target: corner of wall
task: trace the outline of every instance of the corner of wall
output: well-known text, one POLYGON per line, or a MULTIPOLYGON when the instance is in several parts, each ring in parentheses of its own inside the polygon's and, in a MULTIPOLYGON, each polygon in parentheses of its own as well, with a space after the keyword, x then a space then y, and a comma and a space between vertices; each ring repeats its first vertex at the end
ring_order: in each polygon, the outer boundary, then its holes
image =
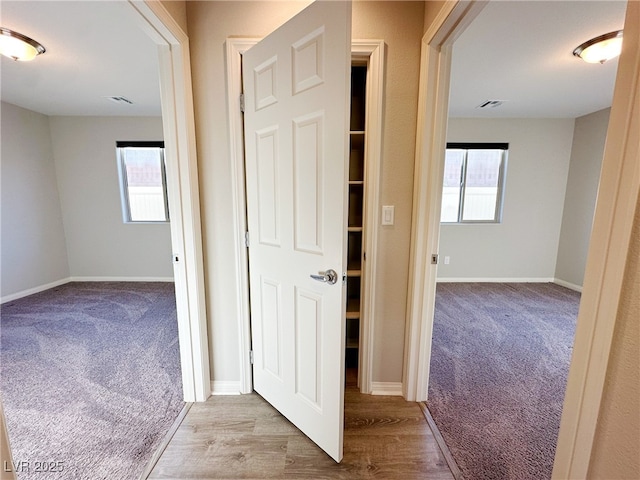
POLYGON ((2 248, 2 302, 39 291, 59 282, 64 283, 70 274, 59 191, 52 144, 49 117, 37 112, 3 102, 1 115, 2 145, 2 248), (12 205, 11 210, 6 207, 12 205))
POLYGON ((188 37, 187 5, 187 2, 183 0, 161 0, 160 2, 170 15, 176 22, 188 37))

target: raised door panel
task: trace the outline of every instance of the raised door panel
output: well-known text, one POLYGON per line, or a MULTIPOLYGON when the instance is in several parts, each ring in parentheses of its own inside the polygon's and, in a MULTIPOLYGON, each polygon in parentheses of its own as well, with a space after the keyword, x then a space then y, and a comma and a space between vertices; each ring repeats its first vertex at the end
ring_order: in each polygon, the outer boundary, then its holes
POLYGON ((317 1, 243 55, 245 103, 245 134, 247 197, 247 217, 250 237, 249 262, 255 390, 338 462, 342 457, 346 287, 341 283, 320 283, 309 276, 330 269, 343 273, 346 269, 346 215, 348 156, 351 6, 349 2, 317 1))
POLYGON ((315 112, 293 120, 293 130, 294 202, 294 216, 295 248, 299 251, 320 254, 322 253, 323 213, 323 170, 324 116, 323 112, 315 112))

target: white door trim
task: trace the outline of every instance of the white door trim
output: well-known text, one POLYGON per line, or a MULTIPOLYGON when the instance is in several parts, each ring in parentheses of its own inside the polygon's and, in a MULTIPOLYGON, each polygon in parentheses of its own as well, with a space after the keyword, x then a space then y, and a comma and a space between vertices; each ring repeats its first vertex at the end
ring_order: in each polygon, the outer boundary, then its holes
POLYGON ((446 2, 431 26, 422 39, 415 163, 409 281, 405 335, 405 353, 403 371, 403 392, 406 400, 421 401, 426 400, 430 363, 433 314, 435 303, 436 265, 431 264, 431 255, 438 252, 442 182, 448 113, 449 82, 452 45, 455 39, 481 10, 487 2, 446 2))
POLYGON ((568 379, 552 478, 558 479, 587 477, 600 409, 621 295, 635 214, 640 191, 640 3, 631 1, 627 5, 627 14, 625 24, 625 45, 619 61, 598 192, 572 358, 568 379))
MULTIPOLYGON (((246 222, 246 206, 243 120, 240 107, 242 60, 242 54, 258 42, 260 38, 232 38, 226 40, 227 82, 227 100, 230 137, 231 184, 233 203, 232 207, 234 222, 232 226, 235 238, 236 282, 239 341, 241 393, 249 393, 253 390, 250 357, 251 343, 250 324, 248 262, 245 242, 246 222)), ((360 385, 362 393, 370 393, 372 380, 374 317, 376 254, 378 232, 381 146, 382 140, 382 111, 384 88, 384 40, 352 40, 352 57, 369 57, 368 93, 367 132, 373 132, 367 136, 368 164, 366 182, 368 190, 365 208, 367 267, 364 280, 365 290, 364 316, 372 320, 365 324, 360 343, 361 353, 360 385)))
MULTIPOLYGON (((640 22, 640 4, 629 1, 625 28, 629 33, 620 59, 606 145, 573 353, 552 478, 586 478, 594 440, 615 324, 623 281, 629 243, 640 186, 640 170, 638 146, 640 142, 639 113, 640 51, 638 29, 640 22), (636 98, 628 98, 632 91, 636 98)), ((408 307, 404 378, 405 395, 408 400, 426 401, 427 394, 435 293, 435 267, 430 264, 430 255, 438 250, 441 173, 445 147, 451 44, 484 6, 479 2, 447 2, 423 38, 416 153, 410 283, 408 307)))
POLYGON ((259 42, 260 38, 228 38, 226 42, 227 82, 227 101, 230 141, 231 180, 233 220, 232 230, 235 237, 233 256, 236 260, 236 270, 235 275, 236 281, 239 342, 240 393, 251 393, 253 389, 252 378, 252 368, 250 356, 251 346, 251 333, 249 299, 249 279, 247 249, 245 235, 247 231, 246 208, 244 141, 244 131, 240 100, 242 89, 242 54, 254 45, 259 42))
POLYGON ((362 292, 364 299, 361 304, 360 342, 359 353, 358 384, 362 393, 371 394, 373 389, 373 352, 375 325, 375 282, 378 257, 377 253, 380 210, 380 178, 382 146, 384 85, 384 49, 385 45, 383 40, 352 40, 352 59, 365 59, 368 63, 366 90, 365 131, 365 177, 364 222, 364 243, 363 248, 367 258, 364 263, 362 292))
POLYGON ((129 4, 138 12, 141 27, 158 46, 160 65, 159 69, 164 139, 166 152, 168 191, 171 219, 170 225, 174 263, 174 274, 184 401, 189 402, 206 400, 210 394, 209 350, 207 335, 204 282, 204 274, 196 152, 190 57, 188 37, 160 2, 129 0, 129 4))

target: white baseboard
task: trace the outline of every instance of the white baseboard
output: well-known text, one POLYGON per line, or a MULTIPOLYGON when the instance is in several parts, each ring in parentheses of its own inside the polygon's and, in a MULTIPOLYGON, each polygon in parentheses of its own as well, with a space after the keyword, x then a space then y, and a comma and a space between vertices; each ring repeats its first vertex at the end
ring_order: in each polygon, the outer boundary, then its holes
POLYGON ((437 278, 437 283, 552 283, 556 280, 553 278, 542 278, 538 277, 532 278, 465 278, 446 277, 442 278, 437 278))
POLYGON ((442 278, 437 278, 437 283, 554 283, 578 292, 582 292, 582 286, 578 285, 556 278, 538 278, 540 277, 532 278, 469 278, 447 277, 442 278))
POLYGON ((126 277, 88 276, 74 276, 70 277, 70 281, 75 282, 170 282, 174 282, 174 277, 126 277))
POLYGON ((401 382, 371 382, 371 395, 380 395, 399 396, 403 396, 403 386, 401 382))
POLYGON ((241 395, 241 381, 211 381, 211 395, 241 395))
POLYGON ((0 298, 0 304, 2 304, 31 295, 71 282, 167 282, 174 283, 174 277, 79 277, 73 276, 75 277, 69 277, 11 294, 0 298))
POLYGON ((554 278, 554 283, 559 285, 581 293, 583 288, 581 285, 577 285, 557 278, 554 278))
POLYGON ((73 280, 69 277, 62 279, 46 284, 35 287, 11 294, 0 298, 0 304, 2 304, 25 297, 34 294, 68 283, 73 280))
MULTIPOLYGON (((241 395, 241 382, 237 381, 211 381, 211 395, 241 395)), ((371 395, 378 395, 403 396, 403 387, 401 382, 372 382, 371 395)))

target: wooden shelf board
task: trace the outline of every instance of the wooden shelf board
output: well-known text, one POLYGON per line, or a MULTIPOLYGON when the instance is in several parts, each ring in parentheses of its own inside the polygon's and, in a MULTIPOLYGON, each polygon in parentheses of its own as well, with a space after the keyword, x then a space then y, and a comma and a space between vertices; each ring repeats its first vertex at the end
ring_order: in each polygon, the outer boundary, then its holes
POLYGON ((353 319, 359 319, 360 317, 360 312, 358 311, 349 311, 347 312, 346 313, 346 319, 352 320, 353 319))
POLYGON ((346 311, 349 312, 358 312, 360 309, 360 299, 358 298, 348 298, 347 301, 347 306, 346 311))
POLYGON ((360 271, 362 270, 361 266, 362 262, 359 258, 358 260, 348 261, 347 267, 347 271, 360 271))
POLYGON ((361 270, 347 270, 347 276, 350 277, 360 277, 361 275, 361 270))

